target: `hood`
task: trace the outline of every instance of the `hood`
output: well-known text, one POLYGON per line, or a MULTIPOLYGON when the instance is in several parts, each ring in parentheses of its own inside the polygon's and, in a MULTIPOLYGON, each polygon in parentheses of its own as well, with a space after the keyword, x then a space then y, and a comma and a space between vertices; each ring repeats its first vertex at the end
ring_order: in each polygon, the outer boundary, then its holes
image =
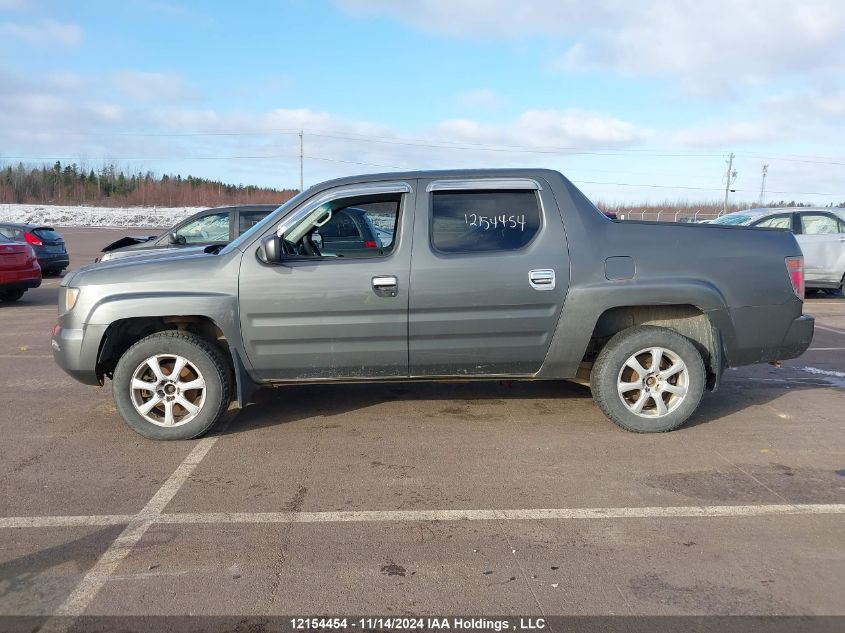
POLYGON ((209 245, 200 245, 188 247, 179 247, 169 246, 151 247, 145 248, 141 246, 110 251, 103 256, 97 259, 95 263, 103 264, 120 259, 120 260, 131 258, 160 257, 166 255, 177 256, 183 254, 192 254, 203 251, 209 245))
POLYGON ((166 248, 130 251, 125 253, 121 251, 119 257, 105 261, 88 264, 68 273, 64 276, 60 285, 64 286, 73 285, 74 278, 85 273, 112 270, 126 269, 128 275, 131 267, 152 262, 163 262, 174 267, 177 271, 181 261, 193 260, 199 258, 207 258, 216 257, 215 253, 206 253, 205 249, 209 246, 195 246, 197 247, 166 248))
POLYGON ((152 241, 158 237, 157 235, 150 235, 148 236, 125 236, 105 246, 102 250, 102 252, 110 252, 118 249, 129 248, 152 241))

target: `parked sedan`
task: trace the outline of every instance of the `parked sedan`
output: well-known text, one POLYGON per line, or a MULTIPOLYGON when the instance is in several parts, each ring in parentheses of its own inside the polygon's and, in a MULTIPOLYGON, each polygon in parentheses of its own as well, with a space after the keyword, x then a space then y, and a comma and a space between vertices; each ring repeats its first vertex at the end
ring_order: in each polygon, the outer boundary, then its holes
POLYGON ((224 245, 250 228, 279 206, 274 204, 245 205, 211 208, 193 215, 175 226, 162 235, 140 236, 127 236, 108 245, 101 250, 104 254, 95 261, 103 261, 175 248, 202 247, 213 245, 224 245))
POLYGON ((793 208, 755 209, 735 212, 718 217, 713 223, 718 224, 789 229, 794 233, 804 255, 805 288, 830 291, 841 290, 845 293, 845 208, 816 208, 800 207, 793 208))
POLYGON ((21 298, 27 289, 39 287, 41 283, 41 270, 34 251, 30 245, 14 242, 0 233, 0 302, 12 302, 21 298))
POLYGON ((63 237, 52 227, 34 224, 8 223, 0 223, 0 234, 16 242, 28 244, 34 251, 43 274, 60 274, 69 264, 69 258, 63 237))

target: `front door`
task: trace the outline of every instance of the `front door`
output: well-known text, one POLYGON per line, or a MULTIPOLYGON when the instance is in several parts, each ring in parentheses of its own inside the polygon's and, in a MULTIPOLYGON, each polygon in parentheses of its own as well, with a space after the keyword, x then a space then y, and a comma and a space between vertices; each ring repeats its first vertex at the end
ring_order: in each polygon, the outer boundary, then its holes
POLYGON ((247 355, 258 378, 265 380, 289 380, 385 377, 408 377, 407 322, 414 208, 411 181, 340 187, 307 200, 285 217, 282 227, 286 241, 297 252, 278 264, 266 264, 257 258, 258 240, 244 252, 240 276, 240 316, 247 355), (358 249, 347 248, 340 252, 330 250, 330 240, 319 237, 321 228, 328 236, 338 232, 334 223, 345 223, 353 213, 382 236, 378 243, 363 239, 358 249))
POLYGON ((529 375, 539 371, 550 345, 568 288, 569 262, 566 240, 559 212, 547 184, 528 179, 480 179, 476 181, 460 180, 419 181, 409 315, 409 355, 411 376, 498 375, 529 375))

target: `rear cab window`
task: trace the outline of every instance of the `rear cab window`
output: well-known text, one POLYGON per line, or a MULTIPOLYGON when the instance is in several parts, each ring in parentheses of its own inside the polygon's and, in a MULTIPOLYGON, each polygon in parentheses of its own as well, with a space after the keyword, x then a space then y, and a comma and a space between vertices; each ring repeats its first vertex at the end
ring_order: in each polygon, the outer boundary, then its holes
POLYGON ((443 253, 476 253, 496 251, 512 251, 521 249, 528 245, 538 233, 542 224, 540 204, 536 190, 522 190, 470 189, 433 191, 431 197, 431 214, 430 237, 432 248, 443 253))

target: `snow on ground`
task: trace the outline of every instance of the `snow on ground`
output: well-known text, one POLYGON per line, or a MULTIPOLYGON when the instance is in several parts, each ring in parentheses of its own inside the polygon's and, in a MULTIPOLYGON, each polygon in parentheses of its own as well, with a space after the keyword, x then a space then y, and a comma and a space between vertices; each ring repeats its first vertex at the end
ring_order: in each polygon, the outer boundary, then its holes
POLYGON ((0 208, 0 222, 15 222, 69 227, 73 226, 88 227, 134 227, 167 228, 187 217, 208 207, 114 207, 45 205, 19 204, 11 204, 1 203, 0 208))

